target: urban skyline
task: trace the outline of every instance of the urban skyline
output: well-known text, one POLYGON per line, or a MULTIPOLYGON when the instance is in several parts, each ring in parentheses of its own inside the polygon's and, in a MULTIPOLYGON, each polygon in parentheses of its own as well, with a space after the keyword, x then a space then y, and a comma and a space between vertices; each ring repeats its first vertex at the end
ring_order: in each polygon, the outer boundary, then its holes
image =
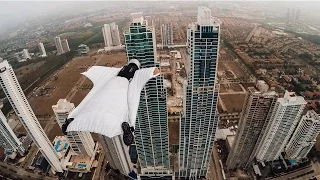
MULTIPOLYGON (((0 59, 0 84, 3 90, 2 100, 4 105, 0 113, 0 158, 6 158, 0 165, 16 173, 11 175, 0 169, 0 174, 9 177, 19 178, 23 172, 32 178, 48 176, 48 178, 119 179, 127 177, 142 180, 157 179, 161 180, 214 179, 245 178, 243 179, 311 178, 320 175, 320 148, 319 144, 320 120, 320 94, 317 57, 320 47, 294 32, 280 30, 282 26, 289 27, 296 26, 299 31, 304 31, 301 24, 305 19, 307 14, 303 8, 288 6, 281 12, 278 19, 266 26, 258 20, 269 16, 258 9, 242 8, 243 5, 218 3, 218 6, 199 6, 197 10, 190 4, 178 10, 174 1, 170 8, 164 2, 160 8, 148 9, 143 6, 120 12, 110 10, 111 16, 101 15, 99 10, 94 16, 92 11, 84 12, 89 15, 83 20, 80 14, 76 18, 63 23, 79 28, 75 31, 58 30, 50 35, 50 43, 43 39, 36 39, 34 48, 27 45, 14 54, 16 59, 0 59), (102 135, 88 132, 64 132, 64 124, 73 119, 67 119, 70 112, 78 106, 94 86, 89 79, 79 74, 94 66, 121 67, 132 59, 139 59, 142 68, 156 67, 160 69, 161 75, 150 80, 142 90, 135 125, 130 129, 134 136, 134 143, 127 146, 122 134, 110 138, 102 135), (139 12, 138 8, 143 9, 146 13, 139 12), (272 26, 280 22, 277 27, 272 26)), ((316 26, 311 28, 313 32, 317 31, 316 26)))

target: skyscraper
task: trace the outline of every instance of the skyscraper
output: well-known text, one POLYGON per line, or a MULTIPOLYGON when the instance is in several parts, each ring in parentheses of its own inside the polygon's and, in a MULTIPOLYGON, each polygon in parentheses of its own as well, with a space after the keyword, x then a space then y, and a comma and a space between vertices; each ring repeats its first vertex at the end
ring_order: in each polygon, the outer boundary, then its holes
MULTIPOLYGON (((150 80, 146 85, 142 91, 137 116, 135 134, 135 141, 137 148, 141 170, 141 175, 140 177, 153 175, 158 176, 168 176, 169 172, 169 162, 168 131, 167 113, 166 100, 166 91, 163 85, 163 76, 161 75, 150 80)), ((154 28, 148 25, 141 13, 133 13, 132 16, 133 20, 129 27, 129 31, 125 35, 125 40, 127 56, 128 61, 133 58, 139 59, 142 68, 153 67, 159 67, 159 63, 157 62, 155 34, 154 28)), ((158 177, 157 179, 162 179, 158 177)))
POLYGON ((162 48, 165 47, 167 47, 169 45, 173 45, 173 33, 172 24, 162 24, 161 29, 161 34, 162 44, 162 48))
POLYGON ((40 42, 38 45, 39 50, 41 54, 41 57, 46 57, 47 56, 46 51, 44 47, 43 43, 40 42))
POLYGON ((61 41, 60 36, 59 38, 58 36, 54 38, 55 43, 58 55, 59 54, 63 54, 64 52, 61 41))
POLYGON ((236 136, 227 160, 227 165, 228 169, 240 168, 244 168, 249 167, 251 163, 255 156, 258 145, 262 137, 265 132, 267 125, 269 121, 275 104, 277 99, 277 95, 274 91, 264 92, 264 93, 257 90, 253 87, 248 87, 248 93, 243 110, 236 136))
POLYGON ((283 98, 278 98, 275 106, 269 123, 267 127, 267 131, 264 133, 259 149, 258 147, 257 159, 261 161, 271 161, 277 159, 284 150, 284 149, 299 121, 301 117, 302 112, 304 108, 307 103, 302 96, 295 96, 294 92, 290 92, 286 91, 283 98))
POLYGON ((71 51, 70 50, 69 46, 68 41, 67 39, 63 39, 61 42, 62 48, 64 53, 71 51))
POLYGON ((303 115, 295 131, 285 149, 286 155, 291 159, 296 159, 305 158, 311 149, 314 145, 316 141, 316 138, 320 131, 320 118, 318 114, 313 110, 309 110, 304 117, 303 115))
POLYGON ((113 46, 117 46, 121 44, 120 42, 120 38, 119 33, 118 25, 114 24, 116 23, 114 22, 110 24, 110 29, 112 37, 112 42, 113 46))
POLYGON ((114 24, 116 23, 115 22, 108 24, 104 24, 104 25, 102 29, 104 39, 105 47, 117 46, 121 44, 120 42, 120 38, 119 34, 118 25, 114 24))
POLYGON ((111 47, 112 45, 112 39, 110 25, 108 24, 104 24, 104 26, 102 28, 103 35, 104 39, 105 47, 111 47))
MULTIPOLYGON (((90 133, 91 132, 67 132, 69 133, 65 136, 68 138, 71 147, 74 152, 80 155, 90 156, 91 157, 95 155, 94 149, 95 145, 95 144, 90 133)), ((68 102, 66 99, 60 99, 57 103, 57 104, 52 106, 52 108, 56 117, 56 119, 60 127, 64 124, 66 119, 71 111, 75 108, 73 103, 68 102)))
POLYGON ((0 84, 17 116, 18 116, 22 124, 42 154, 46 159, 51 166, 53 171, 62 172, 62 166, 59 160, 59 156, 54 150, 52 144, 48 138, 45 132, 38 121, 27 100, 20 86, 12 68, 7 61, 2 61, 0 64, 0 84))
POLYGON ((29 55, 28 49, 23 49, 22 53, 23 59, 28 60, 32 59, 31 58, 30 53, 29 55))
POLYGON ((218 120, 217 101, 219 88, 216 82, 218 56, 220 32, 220 24, 219 20, 211 16, 211 9, 204 7, 199 7, 198 10, 197 22, 190 24, 187 33, 187 37, 188 51, 189 55, 187 60, 189 69, 188 79, 187 83, 184 87, 184 91, 185 95, 183 112, 181 117, 180 130, 179 160, 180 168, 179 177, 186 179, 197 179, 205 177, 209 163, 212 148, 214 141, 214 137, 218 120))
POLYGON ((0 111, 0 146, 4 148, 7 151, 13 152, 18 151, 19 153, 23 155, 25 153, 25 149, 23 148, 22 144, 12 130, 7 122, 7 120, 1 110, 0 111))
POLYGON ((100 135, 101 142, 106 156, 109 162, 111 167, 112 167, 119 170, 122 174, 128 175, 133 169, 133 165, 130 158, 129 153, 129 149, 123 142, 121 135, 111 138, 105 137, 107 136, 100 135))

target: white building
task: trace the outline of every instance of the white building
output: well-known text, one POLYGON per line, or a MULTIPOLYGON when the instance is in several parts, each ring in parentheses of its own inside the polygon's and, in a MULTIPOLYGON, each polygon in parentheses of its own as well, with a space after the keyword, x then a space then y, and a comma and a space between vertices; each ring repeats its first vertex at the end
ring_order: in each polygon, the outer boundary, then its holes
POLYGON ((64 53, 71 51, 70 50, 69 46, 68 41, 67 39, 63 39, 61 42, 63 51, 64 51, 64 53))
POLYGON ((41 41, 38 45, 39 50, 41 55, 39 56, 43 57, 47 57, 46 51, 42 42, 41 41))
MULTIPOLYGON (((54 148, 55 152, 56 152, 62 156, 61 160, 60 160, 64 170, 67 170, 73 172, 86 173, 90 172, 92 167, 94 167, 94 164, 95 156, 91 156, 93 157, 79 155, 72 151, 71 148, 70 143, 66 137, 64 136, 56 136, 54 140, 54 148)), ((97 149, 97 145, 95 150, 96 151, 97 149)))
POLYGON ((246 168, 250 166, 256 154, 258 144, 263 136, 266 130, 267 125, 270 120, 271 115, 277 99, 277 93, 273 91, 266 92, 262 92, 257 90, 253 87, 248 87, 248 94, 246 98, 241 117, 239 123, 239 127, 236 134, 234 142, 228 156, 227 162, 226 162, 228 169, 242 168, 246 168))
POLYGON ((118 27, 119 26, 114 23, 116 22, 114 22, 110 24, 110 26, 112 37, 112 42, 113 46, 119 46, 121 44, 120 39, 119 31, 118 27))
POLYGON ((7 151, 14 152, 18 151, 21 155, 24 155, 25 151, 25 150, 22 145, 22 144, 12 130, 7 122, 8 121, 0 109, 0 146, 4 148, 7 151))
POLYGON ((189 179, 198 179, 205 178, 209 166, 209 162, 214 141, 218 118, 218 112, 217 108, 219 87, 216 83, 218 55, 219 48, 220 28, 220 24, 219 20, 211 16, 211 9, 204 7, 198 7, 198 13, 197 22, 190 24, 187 32, 188 58, 188 72, 190 72, 188 76, 187 83, 184 87, 184 106, 180 124, 179 167, 179 174, 180 178, 189 179))
POLYGON ((31 58, 31 57, 27 49, 23 49, 22 54, 23 59, 28 60, 32 59, 31 58))
POLYGON ((105 152, 106 158, 109 162, 111 167, 118 169, 122 174, 128 174, 133 170, 133 164, 131 161, 129 154, 129 147, 124 144, 122 139, 122 135, 116 136, 112 138, 109 138, 105 136, 101 135, 100 136, 100 137, 104 152, 105 152))
POLYGON ((54 38, 55 43, 58 55, 59 54, 63 54, 64 52, 62 45, 62 43, 60 37, 58 37, 58 36, 54 38))
POLYGON ((103 35, 105 46, 106 47, 118 46, 121 45, 120 40, 119 32, 118 28, 118 24, 117 26, 114 22, 109 24, 104 24, 104 26, 102 28, 103 35))
POLYGON ((285 149, 286 155, 291 159, 296 159, 305 158, 311 149, 314 145, 316 141, 316 137, 317 137, 320 131, 320 118, 318 114, 313 110, 309 110, 304 117, 303 115, 294 133, 285 149))
MULTIPOLYGON (((66 136, 68 140, 73 151, 78 154, 91 157, 95 155, 94 148, 95 150, 95 144, 90 133, 91 132, 69 132, 66 136)), ((56 119, 60 127, 64 124, 70 112, 75 108, 74 104, 69 102, 65 99, 60 99, 57 103, 57 104, 52 106, 52 108, 56 117, 56 119)))
POLYGON ((59 160, 60 156, 54 151, 52 144, 48 138, 45 132, 38 121, 27 100, 21 88, 12 68, 7 61, 2 61, 0 64, 0 84, 17 116, 18 116, 21 122, 31 138, 39 149, 42 154, 46 159, 51 166, 53 171, 62 172, 63 170, 59 160))
POLYGON ((257 155, 257 159, 261 161, 272 161, 278 158, 283 151, 295 129, 297 126, 304 108, 307 103, 302 96, 295 96, 294 92, 290 92, 286 91, 284 97, 278 99, 272 113, 270 121, 268 124, 266 133, 265 133, 259 146, 257 155))
POLYGON ((86 54, 90 51, 89 47, 88 46, 84 44, 81 44, 79 45, 77 50, 79 55, 86 54))
POLYGON ((112 38, 111 34, 110 25, 108 24, 104 24, 104 26, 102 28, 103 35, 105 46, 106 47, 111 47, 112 45, 112 38))

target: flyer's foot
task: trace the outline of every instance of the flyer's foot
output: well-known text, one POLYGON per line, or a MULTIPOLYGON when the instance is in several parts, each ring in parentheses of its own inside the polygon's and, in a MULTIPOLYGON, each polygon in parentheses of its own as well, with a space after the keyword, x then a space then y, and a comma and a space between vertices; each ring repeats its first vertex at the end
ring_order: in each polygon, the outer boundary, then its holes
POLYGON ((123 131, 123 139, 124 143, 128 146, 132 144, 134 141, 134 137, 131 131, 131 129, 128 123, 127 122, 123 122, 121 126, 123 131))

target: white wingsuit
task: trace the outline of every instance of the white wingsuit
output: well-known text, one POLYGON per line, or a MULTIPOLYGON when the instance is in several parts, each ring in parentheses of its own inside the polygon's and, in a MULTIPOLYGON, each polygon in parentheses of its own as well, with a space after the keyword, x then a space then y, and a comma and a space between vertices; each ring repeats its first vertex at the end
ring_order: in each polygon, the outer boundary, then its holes
POLYGON ((106 136, 110 138, 122 134, 121 124, 126 121, 130 126, 135 127, 136 117, 140 99, 140 94, 145 85, 150 79, 159 75, 160 74, 153 74, 156 67, 139 69, 135 72, 134 76, 130 82, 125 78, 117 76, 121 68, 117 68, 98 66, 94 66, 82 74, 89 78, 93 83, 93 88, 78 106, 69 114, 68 118, 75 118, 68 126, 66 131, 86 131, 98 133, 106 136))

